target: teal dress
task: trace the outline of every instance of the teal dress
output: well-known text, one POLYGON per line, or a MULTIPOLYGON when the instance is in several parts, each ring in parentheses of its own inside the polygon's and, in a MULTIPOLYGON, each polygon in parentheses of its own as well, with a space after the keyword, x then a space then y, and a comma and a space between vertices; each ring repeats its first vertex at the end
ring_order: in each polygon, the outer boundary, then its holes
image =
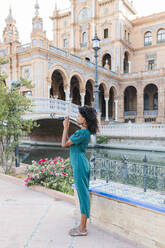
POLYGON ((75 186, 77 191, 80 204, 80 206, 81 214, 85 214, 89 219, 90 213, 90 201, 89 190, 90 170, 90 166, 86 153, 85 153, 89 142, 90 140, 90 131, 87 129, 80 129, 75 132, 70 138, 70 139, 74 144, 70 146, 70 156, 71 164, 73 169, 73 173, 75 186))

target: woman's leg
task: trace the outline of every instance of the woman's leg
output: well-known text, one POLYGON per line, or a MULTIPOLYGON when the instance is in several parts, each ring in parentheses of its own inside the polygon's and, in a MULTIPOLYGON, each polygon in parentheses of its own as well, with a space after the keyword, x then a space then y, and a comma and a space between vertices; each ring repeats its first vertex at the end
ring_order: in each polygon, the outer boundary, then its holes
POLYGON ((81 232, 86 231, 86 228, 87 218, 86 214, 81 214, 81 218, 80 229, 81 232))

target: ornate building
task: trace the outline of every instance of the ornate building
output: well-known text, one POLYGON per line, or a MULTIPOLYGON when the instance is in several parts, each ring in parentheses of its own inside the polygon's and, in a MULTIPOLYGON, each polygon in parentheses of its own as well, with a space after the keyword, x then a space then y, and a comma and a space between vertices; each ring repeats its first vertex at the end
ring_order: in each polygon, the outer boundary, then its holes
MULTIPOLYGON (((106 121, 113 120, 120 122, 151 122, 164 123, 165 119, 165 64, 164 60, 165 50, 165 12, 163 12, 140 18, 136 17, 136 12, 131 2, 127 0, 70 0, 71 7, 67 10, 58 10, 56 5, 51 18, 53 25, 53 41, 48 40, 43 29, 43 21, 39 14, 39 5, 37 0, 35 6, 35 15, 32 21, 31 43, 27 44, 20 44, 16 23, 12 16, 12 9, 9 10, 9 14, 6 20, 6 26, 3 33, 3 41, 0 45, 0 56, 9 58, 9 63, 1 68, 9 76, 7 82, 10 87, 10 81, 23 77, 32 80, 34 87, 31 93, 33 97, 52 97, 78 104, 85 104, 92 105, 94 101, 94 74, 95 70, 94 59, 94 53, 92 49, 92 39, 96 28, 98 36, 101 41, 101 48, 99 52, 99 64, 98 68, 99 82, 99 100, 101 115, 106 121)), ((26 90, 22 89, 23 94, 27 94, 26 90)))

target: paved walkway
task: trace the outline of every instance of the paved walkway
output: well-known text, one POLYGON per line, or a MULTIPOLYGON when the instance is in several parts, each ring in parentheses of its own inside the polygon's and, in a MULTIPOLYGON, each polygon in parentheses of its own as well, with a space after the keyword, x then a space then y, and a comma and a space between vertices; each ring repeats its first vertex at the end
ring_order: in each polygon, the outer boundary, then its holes
POLYGON ((86 237, 79 237, 73 238, 68 235, 68 230, 76 225, 77 221, 74 214, 75 207, 67 202, 50 197, 43 193, 37 192, 17 182, 12 181, 3 177, 0 177, 0 248, 144 248, 113 233, 110 233, 96 227, 89 223, 88 226, 89 235, 86 237))

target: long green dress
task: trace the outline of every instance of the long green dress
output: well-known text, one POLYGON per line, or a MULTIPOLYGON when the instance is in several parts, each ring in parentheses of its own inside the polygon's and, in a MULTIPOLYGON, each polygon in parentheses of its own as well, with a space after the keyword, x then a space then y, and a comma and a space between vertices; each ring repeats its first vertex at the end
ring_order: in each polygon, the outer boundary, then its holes
POLYGON ((85 153, 89 142, 90 140, 90 131, 87 129, 80 129, 75 132, 70 138, 70 139, 74 144, 70 146, 70 156, 71 164, 73 169, 73 173, 75 186, 77 191, 80 204, 80 206, 81 214, 85 214, 89 219, 90 213, 90 201, 89 190, 90 170, 90 166, 86 153, 85 153))

